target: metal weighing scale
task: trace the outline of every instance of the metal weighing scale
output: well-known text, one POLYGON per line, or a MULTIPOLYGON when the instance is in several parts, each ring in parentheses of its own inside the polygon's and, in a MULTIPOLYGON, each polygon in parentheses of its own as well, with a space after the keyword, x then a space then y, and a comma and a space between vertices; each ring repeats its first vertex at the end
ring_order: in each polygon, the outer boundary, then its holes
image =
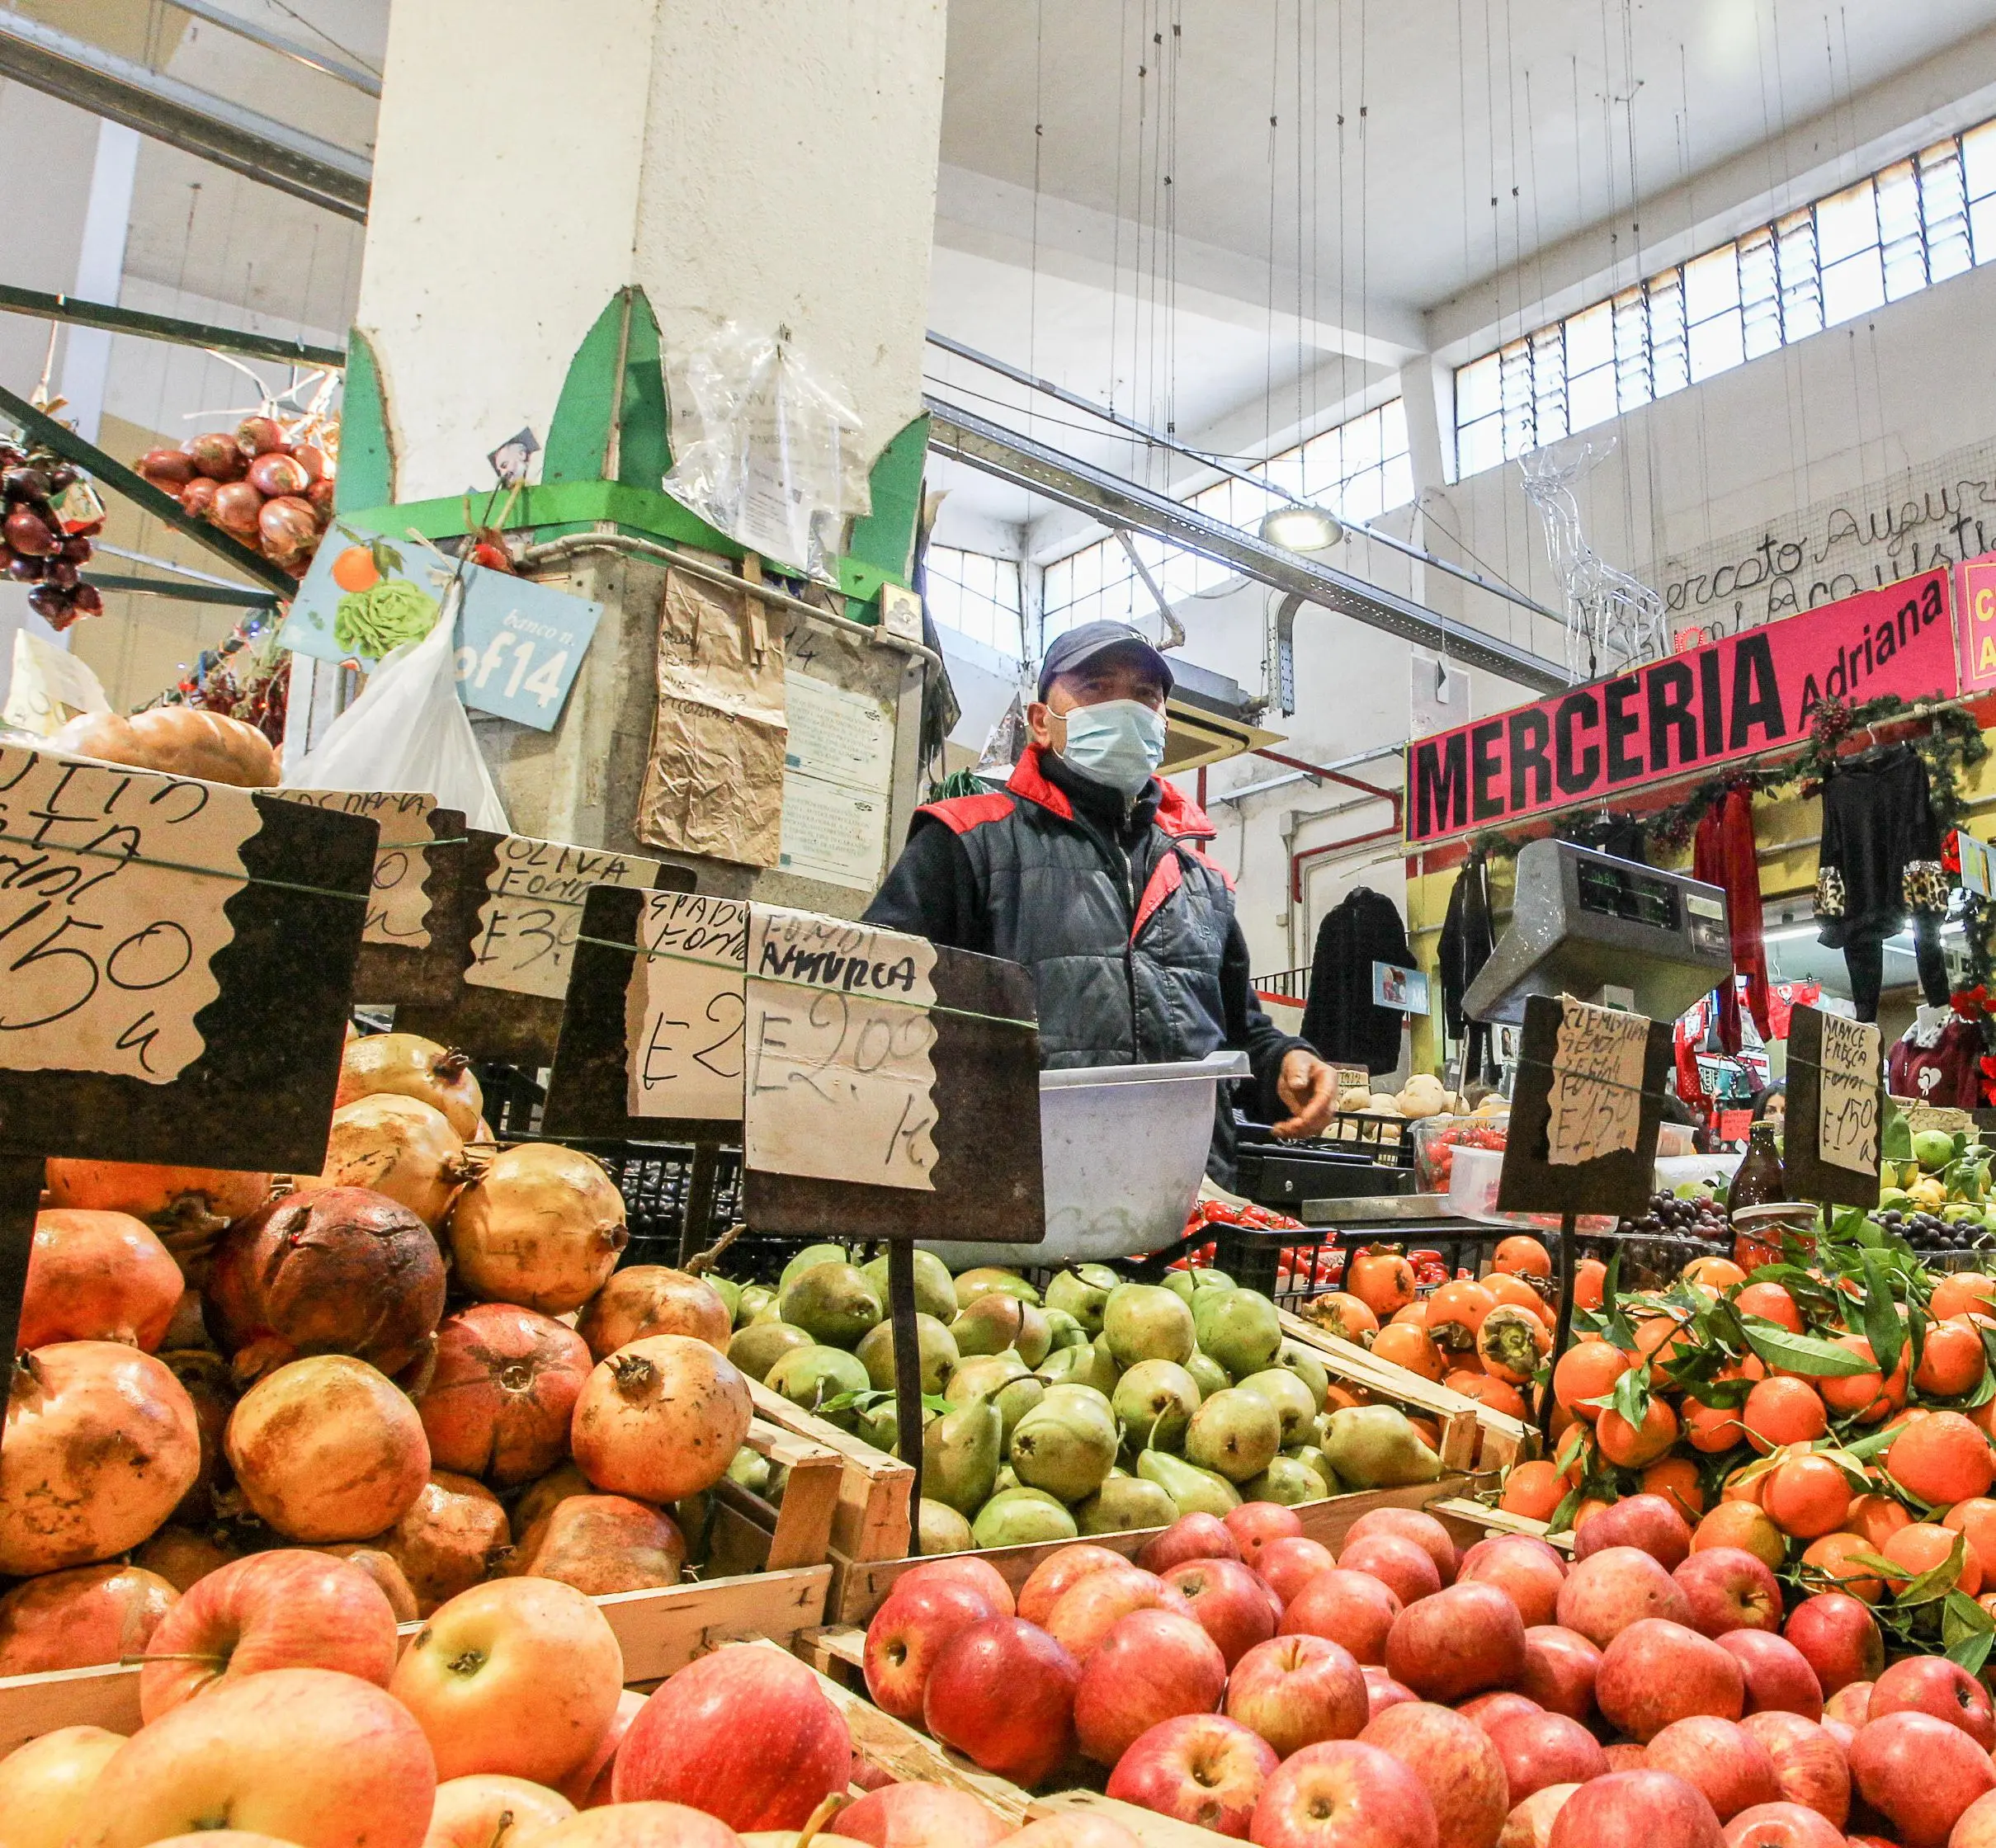
POLYGON ((1525 845, 1517 856, 1512 922, 1464 996, 1464 1013, 1479 1022, 1520 1024, 1528 996, 1561 996, 1625 1007, 1656 1020, 1673 1020, 1733 974, 1725 895, 1720 888, 1546 837, 1525 845))

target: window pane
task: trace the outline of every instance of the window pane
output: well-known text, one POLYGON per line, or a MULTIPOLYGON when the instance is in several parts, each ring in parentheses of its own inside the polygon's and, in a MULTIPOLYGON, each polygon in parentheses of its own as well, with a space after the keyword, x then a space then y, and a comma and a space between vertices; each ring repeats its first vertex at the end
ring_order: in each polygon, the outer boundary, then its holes
POLYGON ((1618 408, 1615 368, 1611 365, 1602 365, 1571 380, 1568 392, 1570 427, 1578 432, 1616 417, 1618 408))
POLYGON ((1405 506, 1414 499, 1410 461, 1404 450, 1390 458, 1384 466, 1382 493, 1385 507, 1391 508, 1405 506))
POLYGON ((1978 266, 1996 261, 1996 196, 1976 201, 1969 210, 1974 256, 1978 266))
POLYGON ((1340 511, 1345 518, 1362 522, 1372 520, 1385 509, 1383 470, 1376 467, 1362 471, 1347 483, 1340 511))
POLYGON ((1409 446, 1404 400, 1395 398, 1380 407, 1378 413, 1381 423, 1383 450, 1389 456, 1408 452, 1409 446))
POLYGON ((1875 183, 1868 179, 1816 205, 1815 210, 1819 256, 1824 268, 1878 242, 1879 236, 1875 183))
POLYGON ((1619 409, 1626 412, 1649 402, 1652 395, 1648 304, 1644 291, 1631 289, 1617 296, 1613 304, 1614 343, 1619 409))
POLYGON ((1504 459, 1501 417, 1493 413, 1459 429, 1457 441, 1457 477, 1465 478, 1501 464, 1504 459))
POLYGON ((1885 300, 1881 255, 1875 248, 1824 267, 1823 276, 1824 307, 1826 324, 1834 325, 1878 308, 1885 300))
POLYGON ((1689 381, 1681 273, 1672 270, 1653 280, 1648 288, 1653 386, 1655 395, 1659 398, 1684 388, 1689 381))
POLYGON ((1457 423, 1461 429, 1497 410, 1499 405, 1499 358, 1493 353, 1459 369, 1456 375, 1457 423))
POLYGON ((1967 196, 1971 201, 1996 193, 1996 121, 1971 130, 1961 136, 1961 150, 1967 196))
POLYGON ((1964 271, 1970 266, 1966 209, 1958 144, 1949 140, 1921 153, 1918 167, 1920 201, 1930 280, 1937 282, 1964 271))
POLYGON ((1683 278, 1686 321, 1695 325, 1738 306, 1739 299, 1738 262, 1735 248, 1729 245, 1696 259, 1684 266, 1683 278))
POLYGON ((1604 302, 1570 318, 1566 324, 1565 365, 1569 383, 1580 375, 1611 361, 1613 357, 1612 307, 1604 302))
POLYGON ((1041 594, 1043 610, 1050 612, 1066 606, 1073 599, 1073 560, 1070 558, 1049 563, 1045 568, 1042 578, 1041 594))
POLYGON ((1688 342, 1690 375, 1694 383, 1744 362, 1742 318, 1737 309, 1699 323, 1690 330, 1688 342))
POLYGON ((1381 459, 1381 422, 1377 412, 1371 412, 1344 426, 1343 460, 1346 470, 1351 474, 1377 464, 1381 459))

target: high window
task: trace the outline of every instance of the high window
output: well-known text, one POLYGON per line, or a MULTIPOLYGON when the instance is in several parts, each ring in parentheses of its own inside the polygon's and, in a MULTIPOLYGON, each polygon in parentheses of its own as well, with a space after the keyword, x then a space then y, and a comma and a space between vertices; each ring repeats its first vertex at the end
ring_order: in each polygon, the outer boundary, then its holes
POLYGON ((1020 566, 1015 560, 931 544, 926 554, 927 609, 938 624, 969 636, 1017 662, 1025 659, 1020 566))

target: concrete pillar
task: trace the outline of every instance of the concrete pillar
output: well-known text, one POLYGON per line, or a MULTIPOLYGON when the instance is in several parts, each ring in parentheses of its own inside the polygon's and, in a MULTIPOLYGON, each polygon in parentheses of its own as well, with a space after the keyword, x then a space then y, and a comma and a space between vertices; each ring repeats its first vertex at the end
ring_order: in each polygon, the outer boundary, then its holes
MULTIPOLYGON (((541 539, 591 531, 738 559, 732 546, 658 491, 671 454, 664 387, 674 360, 728 321, 762 336, 786 328, 792 351, 857 412, 873 475, 873 515, 856 523, 836 568, 833 614, 872 624, 882 585, 906 582, 921 473, 920 384, 941 106, 946 22, 942 0, 732 0, 725 7, 682 0, 426 0, 391 13, 366 251, 346 397, 340 484, 342 513, 446 540, 462 530, 462 496, 492 488, 486 455, 524 424, 541 439, 538 475, 508 521, 541 539)), ((584 843, 631 844, 632 753, 645 750, 659 592, 650 558, 617 563, 602 554, 573 565, 575 586, 611 604, 559 729, 552 736, 479 723, 517 826, 584 843)), ((896 711, 908 707, 908 653, 866 648, 858 680, 896 711)))

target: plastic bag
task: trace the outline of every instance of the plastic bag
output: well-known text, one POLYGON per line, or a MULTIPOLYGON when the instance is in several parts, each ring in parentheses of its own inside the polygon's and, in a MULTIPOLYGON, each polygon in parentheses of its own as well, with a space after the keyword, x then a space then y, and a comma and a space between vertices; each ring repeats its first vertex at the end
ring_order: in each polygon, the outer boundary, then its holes
POLYGON ((470 826, 495 832, 510 832, 507 818, 456 690, 454 635, 461 587, 452 585, 436 624, 424 639, 394 648, 380 662, 358 699, 331 725, 321 743, 286 775, 284 781, 291 787, 328 790, 405 791, 432 794, 442 806, 463 810, 470 826))
POLYGON ((782 339, 751 335, 731 322, 691 351, 670 381, 675 464, 663 479, 664 490, 718 530, 776 563, 830 581, 831 559, 842 549, 846 521, 871 510, 868 474, 859 419, 833 390, 812 375, 782 339))

